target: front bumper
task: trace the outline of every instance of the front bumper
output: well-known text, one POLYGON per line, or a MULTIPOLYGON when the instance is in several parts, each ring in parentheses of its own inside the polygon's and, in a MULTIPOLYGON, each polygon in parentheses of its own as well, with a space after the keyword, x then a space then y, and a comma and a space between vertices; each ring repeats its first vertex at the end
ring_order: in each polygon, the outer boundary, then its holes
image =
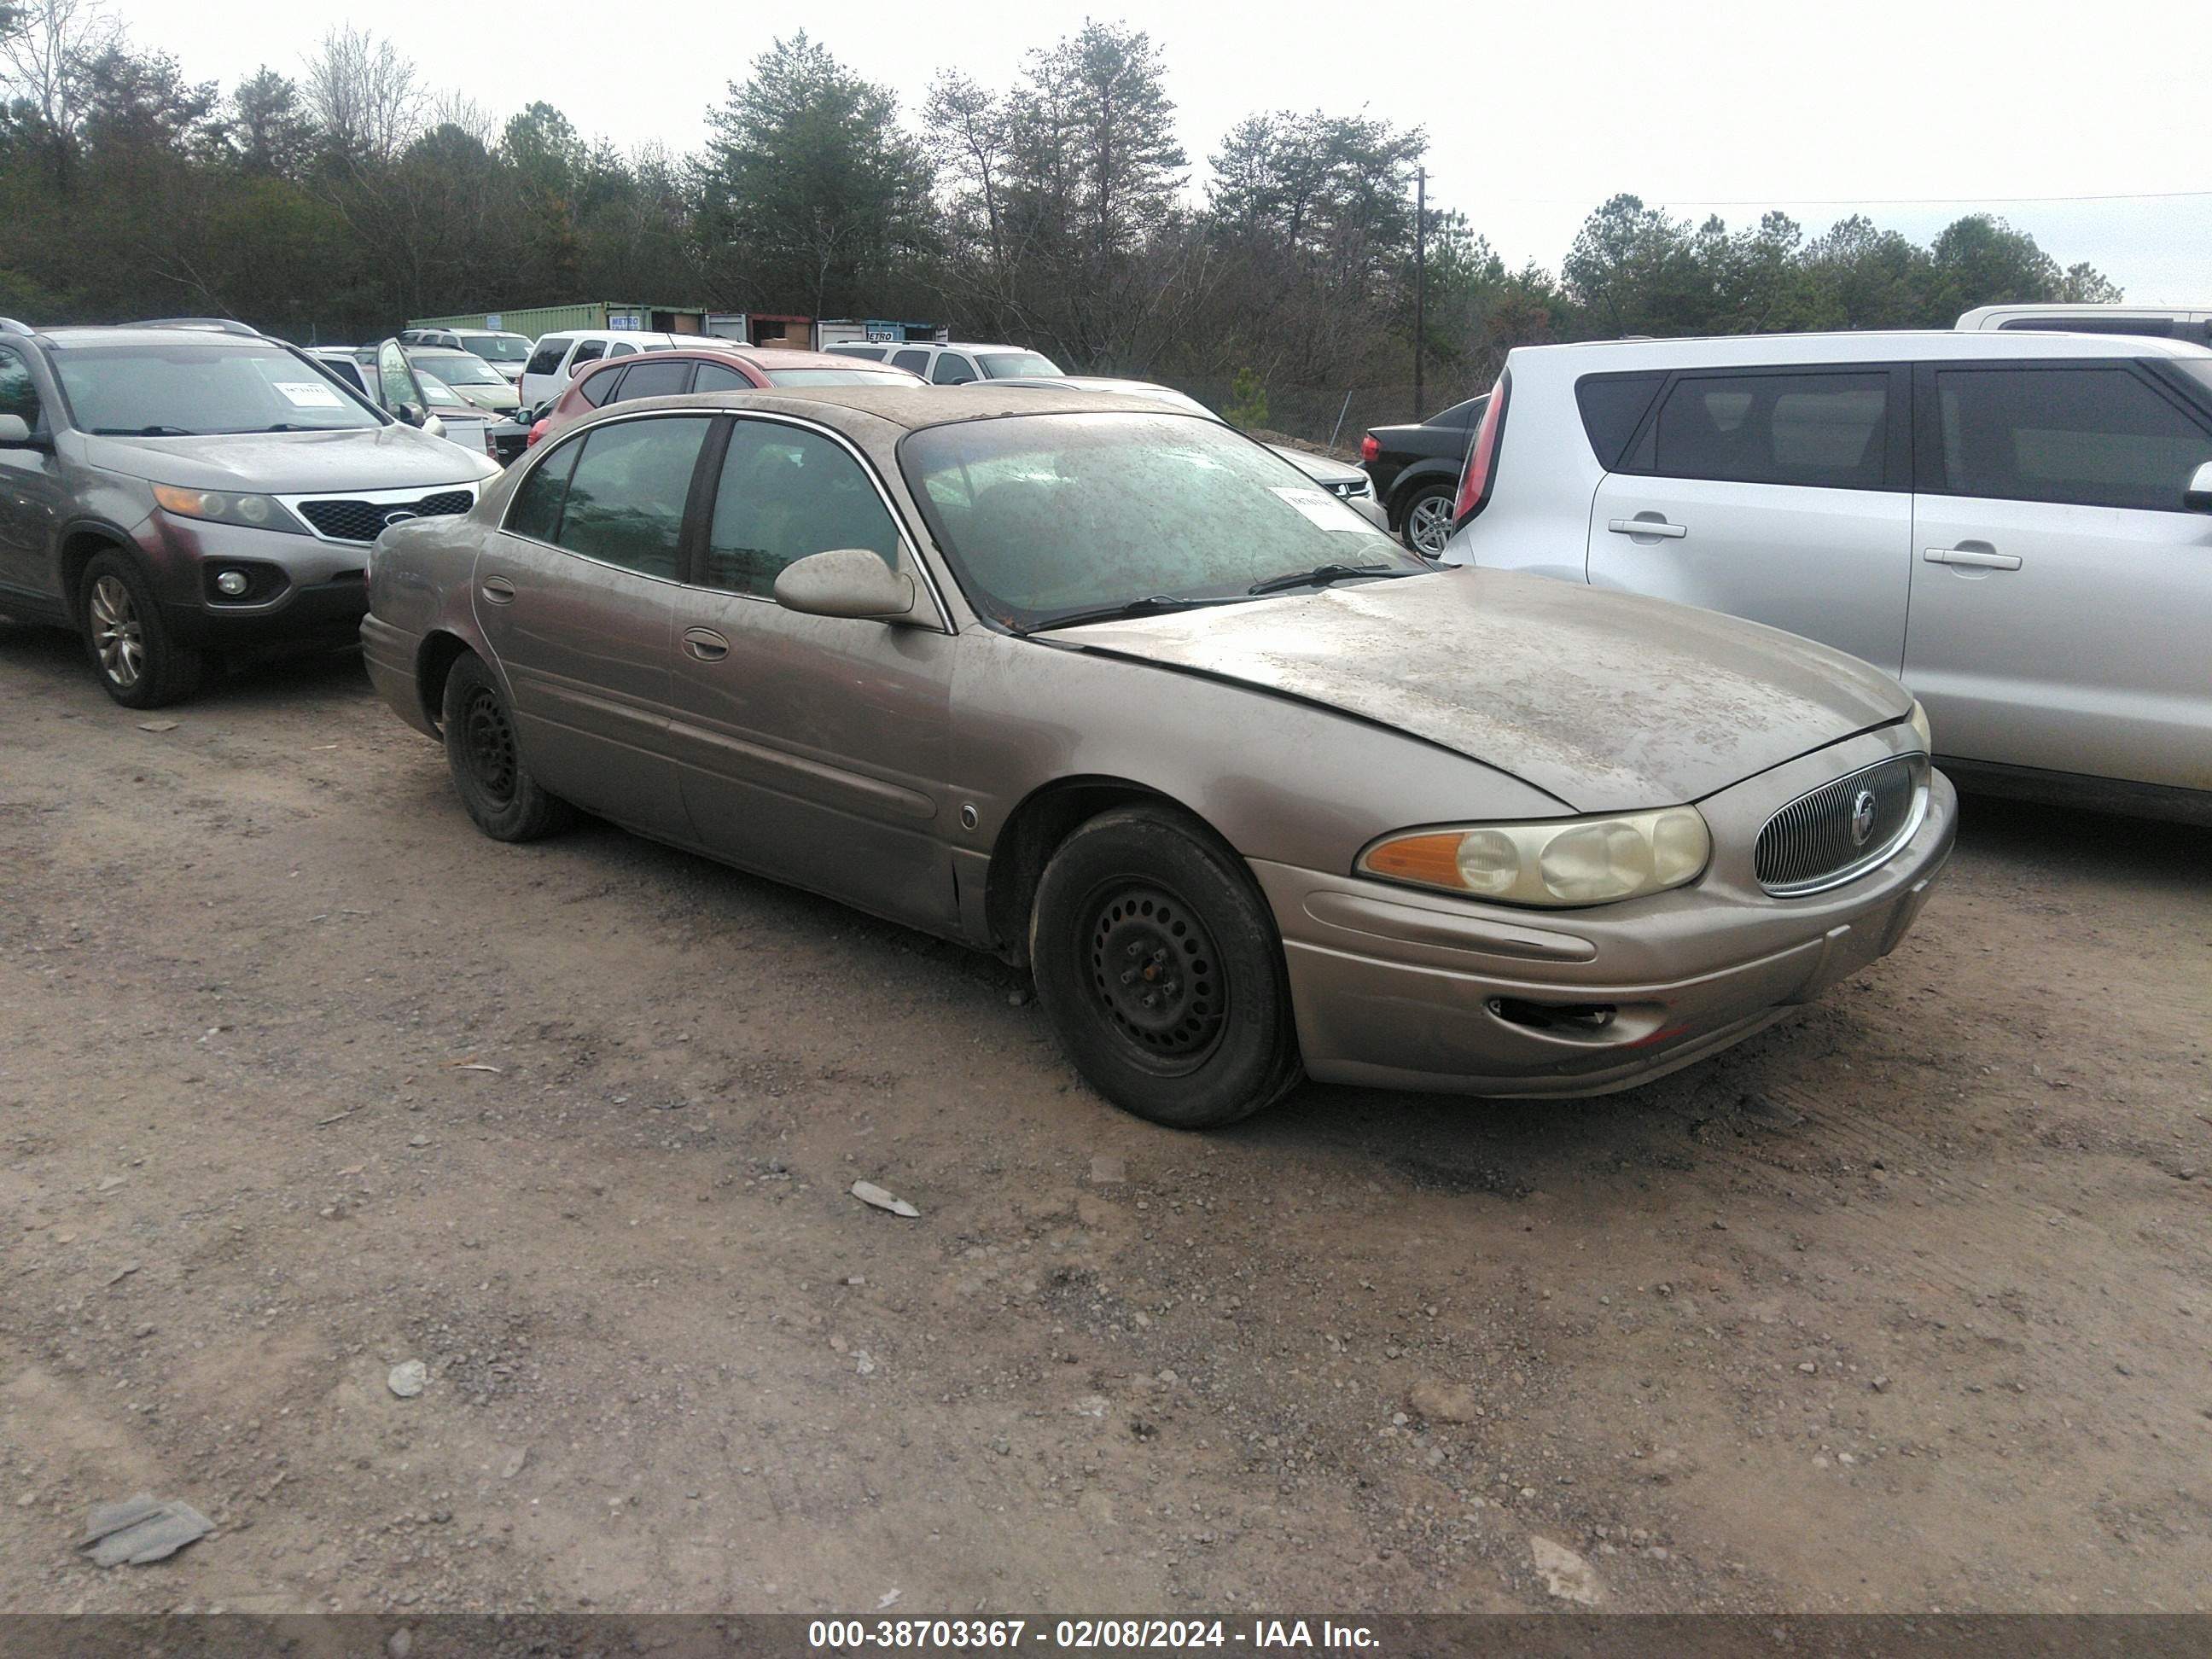
POLYGON ((1903 749, 1908 741, 1893 727, 1808 756, 1699 803, 1714 833, 1714 864, 1690 887, 1619 905, 1550 912, 1487 905, 1367 878, 1253 861, 1283 936, 1300 1042, 1308 1073, 1320 1081, 1492 1096, 1595 1095, 1631 1086, 1689 1064, 1741 1040, 1894 949, 1923 906, 1956 836, 1956 796, 1947 779, 1931 772, 1926 813, 1914 836, 1881 866, 1844 885, 1803 899, 1771 898, 1750 874, 1750 849, 1768 815, 1810 787, 1903 749), (1602 1024, 1571 1015, 1582 1006, 1609 1010, 1602 1024))

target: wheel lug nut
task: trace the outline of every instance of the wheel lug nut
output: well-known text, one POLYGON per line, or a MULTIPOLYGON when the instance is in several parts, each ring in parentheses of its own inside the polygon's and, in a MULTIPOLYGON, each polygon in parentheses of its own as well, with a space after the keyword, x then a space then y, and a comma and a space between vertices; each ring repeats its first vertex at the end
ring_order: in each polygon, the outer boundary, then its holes
POLYGON ((1133 969, 1124 969, 1119 976, 1121 983, 1126 986, 1133 983, 1136 978, 1136 971, 1133 969))
POLYGON ((1140 943, 1132 942, 1127 948, 1126 954, 1129 959, 1134 960, 1142 956, 1143 948, 1140 943))

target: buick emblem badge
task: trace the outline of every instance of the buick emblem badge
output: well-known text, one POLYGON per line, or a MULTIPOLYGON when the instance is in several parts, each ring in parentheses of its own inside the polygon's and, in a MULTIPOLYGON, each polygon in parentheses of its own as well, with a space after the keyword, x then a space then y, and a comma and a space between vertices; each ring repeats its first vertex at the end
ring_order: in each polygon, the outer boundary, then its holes
POLYGON ((1864 848, 1874 832, 1878 815, 1878 800, 1871 790, 1862 789, 1854 799, 1850 823, 1850 830, 1855 848, 1864 848))

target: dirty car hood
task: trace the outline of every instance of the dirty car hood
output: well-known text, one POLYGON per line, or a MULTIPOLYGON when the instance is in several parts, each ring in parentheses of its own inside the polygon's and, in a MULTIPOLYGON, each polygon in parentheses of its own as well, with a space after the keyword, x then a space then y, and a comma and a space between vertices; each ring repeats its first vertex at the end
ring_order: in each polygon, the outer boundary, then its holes
POLYGON ((497 475, 500 469, 483 456, 397 423, 380 427, 305 433, 216 434, 167 438, 88 435, 85 455, 92 464, 123 473, 190 489, 257 491, 282 494, 428 486, 479 480, 497 475))
POLYGON ((1512 774, 1581 812, 1632 810, 1693 801, 1798 756, 1909 714, 1911 700, 1897 683, 1864 663, 1804 639, 1715 613, 1510 573, 1472 568, 1290 595, 1255 603, 1058 630, 1040 637, 1265 688, 1398 729, 1512 774))

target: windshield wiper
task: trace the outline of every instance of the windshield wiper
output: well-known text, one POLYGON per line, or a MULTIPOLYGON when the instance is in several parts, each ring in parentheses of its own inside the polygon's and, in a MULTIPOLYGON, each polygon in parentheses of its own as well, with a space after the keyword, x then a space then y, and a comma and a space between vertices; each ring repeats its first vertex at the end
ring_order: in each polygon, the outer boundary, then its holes
POLYGON ((1384 564, 1354 566, 1329 562, 1304 571, 1268 578, 1253 584, 1246 590, 1249 594, 1259 595, 1307 586, 1322 586, 1340 580, 1360 578, 1393 578, 1423 574, 1384 564))
POLYGON ((94 435, 146 436, 166 436, 204 435, 191 430, 167 425, 155 424, 134 428, 92 428, 94 435))
POLYGON ((1236 602, 1232 597, 1186 598, 1158 593, 1117 605, 1054 617, 1019 631, 1025 634, 1114 620, 1170 613, 1193 608, 1236 602))

